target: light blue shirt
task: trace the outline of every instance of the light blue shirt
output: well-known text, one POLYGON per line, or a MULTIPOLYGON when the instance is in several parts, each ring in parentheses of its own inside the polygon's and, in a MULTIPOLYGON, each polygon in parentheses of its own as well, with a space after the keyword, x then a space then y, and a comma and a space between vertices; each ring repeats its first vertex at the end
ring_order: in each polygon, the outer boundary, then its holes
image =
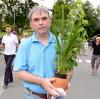
MULTIPOLYGON (((54 76, 54 75, 56 71, 55 63, 54 62, 56 55, 55 44, 55 40, 53 35, 49 32, 50 36, 49 34, 49 40, 47 45, 42 45, 38 39, 36 37, 34 32, 33 35, 25 40, 25 41, 21 43, 17 53, 16 56, 14 63, 14 71, 19 71, 24 70, 29 72, 30 73, 34 75, 38 75, 38 76, 46 78, 50 78, 50 77, 54 76)), ((38 93, 46 93, 46 91, 40 86, 39 85, 26 82, 24 82, 24 87, 29 88, 29 89, 34 91, 38 93)))

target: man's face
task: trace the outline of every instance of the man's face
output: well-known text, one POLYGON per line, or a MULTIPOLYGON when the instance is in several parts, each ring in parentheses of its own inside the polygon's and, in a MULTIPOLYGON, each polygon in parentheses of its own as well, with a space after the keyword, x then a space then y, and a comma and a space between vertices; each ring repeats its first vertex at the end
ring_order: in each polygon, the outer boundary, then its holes
POLYGON ((96 43, 99 44, 100 44, 100 37, 96 37, 96 43))
POLYGON ((49 15, 47 15, 49 14, 43 11, 37 11, 33 13, 31 19, 30 25, 33 30, 37 33, 39 34, 43 34, 48 33, 51 23, 51 20, 49 15))
POLYGON ((11 27, 6 27, 6 33, 9 33, 7 34, 11 33, 11 27))

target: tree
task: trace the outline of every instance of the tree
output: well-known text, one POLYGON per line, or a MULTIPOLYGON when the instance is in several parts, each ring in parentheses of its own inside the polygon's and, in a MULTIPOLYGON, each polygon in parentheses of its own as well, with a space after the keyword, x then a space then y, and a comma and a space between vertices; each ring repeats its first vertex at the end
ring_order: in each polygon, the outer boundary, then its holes
POLYGON ((85 14, 85 18, 88 22, 88 25, 85 26, 85 28, 87 31, 88 36, 89 38, 97 34, 95 33, 96 29, 96 25, 97 17, 96 12, 92 5, 89 1, 85 1, 87 2, 83 3, 83 7, 85 14))
POLYGON ((96 32, 95 30, 96 33, 94 34, 100 34, 100 4, 99 4, 96 10, 97 10, 97 15, 96 28, 96 32))
POLYGON ((28 22, 27 15, 30 9, 37 4, 38 3, 36 3, 31 0, 25 0, 25 2, 21 2, 18 0, 1 0, 3 1, 5 6, 3 7, 5 7, 4 11, 5 15, 5 19, 6 23, 13 25, 16 29, 21 28, 22 28, 27 24, 29 26, 28 22))
POLYGON ((0 32, 2 29, 2 16, 3 4, 1 2, 0 7, 0 32))
POLYGON ((54 4, 53 9, 52 19, 53 17, 52 21, 52 25, 51 28, 53 32, 57 33, 61 31, 63 27, 66 27, 66 25, 65 21, 69 12, 70 9, 72 5, 72 0, 59 0, 54 4))

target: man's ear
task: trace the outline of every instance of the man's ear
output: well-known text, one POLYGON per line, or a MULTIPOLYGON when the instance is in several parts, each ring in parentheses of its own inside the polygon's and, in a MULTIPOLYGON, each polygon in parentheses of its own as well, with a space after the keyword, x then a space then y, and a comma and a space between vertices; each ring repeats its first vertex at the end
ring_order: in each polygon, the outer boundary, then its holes
POLYGON ((51 27, 52 20, 51 16, 50 19, 50 25, 51 27))
POLYGON ((32 29, 32 22, 30 20, 30 26, 32 29))
POLYGON ((30 23, 30 27, 33 31, 33 26, 31 20, 30 23))
POLYGON ((34 30, 31 20, 30 23, 30 27, 32 30, 33 32, 34 30))

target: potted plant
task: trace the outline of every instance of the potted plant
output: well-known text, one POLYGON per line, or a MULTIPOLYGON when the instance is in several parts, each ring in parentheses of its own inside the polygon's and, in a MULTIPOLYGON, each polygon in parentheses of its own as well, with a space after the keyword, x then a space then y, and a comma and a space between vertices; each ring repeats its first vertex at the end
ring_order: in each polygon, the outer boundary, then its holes
POLYGON ((84 15, 84 11, 83 11, 81 3, 77 1, 76 3, 75 1, 72 7, 69 12, 68 17, 66 21, 66 30, 63 29, 63 30, 60 35, 60 38, 59 35, 56 35, 56 46, 55 46, 56 48, 57 56, 55 60, 56 65, 57 69, 57 71, 55 75, 57 77, 55 82, 52 82, 54 86, 62 88, 63 88, 65 91, 68 86, 68 82, 67 81, 69 80, 65 79, 67 75, 68 72, 72 71, 75 66, 77 66, 77 56, 78 56, 80 52, 83 47, 83 44, 86 39, 85 40, 86 36, 86 32, 83 26, 87 23, 87 21, 83 19, 85 14, 84 15), (61 81, 59 81, 59 76, 61 79, 61 81), (64 84, 62 81, 62 80, 64 80, 64 84), (63 85, 60 85, 61 84, 63 85))

